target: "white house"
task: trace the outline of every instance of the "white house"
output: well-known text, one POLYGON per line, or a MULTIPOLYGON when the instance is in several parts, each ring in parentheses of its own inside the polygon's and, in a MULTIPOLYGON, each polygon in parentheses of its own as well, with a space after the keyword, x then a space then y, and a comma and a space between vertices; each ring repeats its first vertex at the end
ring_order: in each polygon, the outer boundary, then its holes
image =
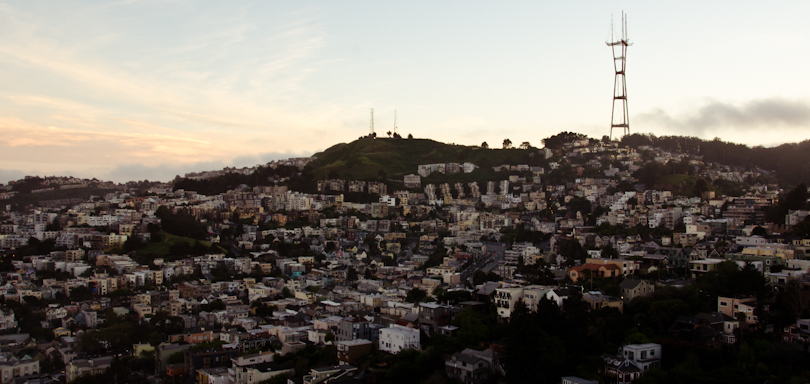
POLYGON ((421 349, 420 338, 420 330, 392 324, 392 326, 388 328, 384 328, 380 329, 379 338, 379 350, 395 354, 405 349, 413 348, 414 349, 421 349))
POLYGON ((632 344, 622 347, 621 355, 626 359, 634 362, 638 368, 644 371, 650 368, 660 368, 660 362, 662 354, 662 347, 660 344, 652 343, 647 343, 645 344, 632 344))

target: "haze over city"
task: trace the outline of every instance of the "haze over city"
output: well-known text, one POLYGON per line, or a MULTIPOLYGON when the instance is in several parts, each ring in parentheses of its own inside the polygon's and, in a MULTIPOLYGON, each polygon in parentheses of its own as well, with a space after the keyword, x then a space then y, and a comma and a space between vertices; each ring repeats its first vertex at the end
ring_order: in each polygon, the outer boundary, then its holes
POLYGON ((401 134, 461 144, 499 146, 504 138, 540 146, 542 139, 561 131, 574 131, 598 138, 608 133, 614 73, 608 46, 611 14, 617 24, 622 10, 627 13, 630 41, 627 76, 631 131, 721 139, 756 146, 810 139, 810 78, 804 74, 810 65, 810 26, 805 21, 810 5, 804 2, 711 4, 700 2, 589 2, 565 4, 459 2, 392 4, 369 2, 238 2, 144 0, 114 2, 0 2, 0 161, 0 183, 30 174, 66 174, 120 181, 139 179, 168 180, 183 172, 255 164, 286 157, 305 156, 369 133, 369 109, 374 107, 378 134, 392 129, 395 109, 401 134))

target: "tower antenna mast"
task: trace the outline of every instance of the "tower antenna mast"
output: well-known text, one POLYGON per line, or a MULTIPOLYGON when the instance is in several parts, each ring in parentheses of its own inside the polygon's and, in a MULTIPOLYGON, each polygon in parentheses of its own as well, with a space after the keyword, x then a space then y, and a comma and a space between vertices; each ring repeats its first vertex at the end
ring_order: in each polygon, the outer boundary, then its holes
POLYGON ((395 109, 394 129, 393 131, 395 135, 397 132, 397 112, 395 109))
POLYGON ((624 12, 622 12, 621 31, 621 36, 618 40, 614 37, 613 24, 611 20, 611 31, 610 40, 605 43, 612 48, 615 75, 614 84, 613 101, 611 119, 610 133, 609 137, 612 141, 614 129, 620 129, 623 136, 630 134, 628 105, 625 72, 626 74, 626 66, 627 48, 633 44, 629 42, 627 34, 627 21, 624 12))
POLYGON ((371 111, 370 124, 370 136, 374 137, 374 117, 373 108, 371 108, 370 113, 371 111))

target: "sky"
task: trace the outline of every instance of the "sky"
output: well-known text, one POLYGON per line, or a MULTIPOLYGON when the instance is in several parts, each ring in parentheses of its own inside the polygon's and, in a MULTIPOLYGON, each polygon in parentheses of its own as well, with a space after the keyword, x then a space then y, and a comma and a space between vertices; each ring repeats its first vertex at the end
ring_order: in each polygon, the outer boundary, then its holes
POLYGON ((70 175, 122 182, 130 180, 170 180, 187 172, 256 165, 276 159, 311 155, 340 142, 349 142, 369 133, 371 107, 379 136, 393 129, 395 110, 399 134, 459 144, 500 146, 504 139, 540 147, 542 139, 565 130, 600 138, 609 133, 614 77, 611 49, 604 43, 610 38, 611 17, 618 26, 622 10, 627 14, 629 38, 626 78, 631 132, 689 136, 768 146, 810 139, 810 22, 810 2, 598 1, 561 2, 507 1, 382 2, 378 1, 233 1, 171 0, 76 1, 0 1, 0 183, 28 175, 70 175))

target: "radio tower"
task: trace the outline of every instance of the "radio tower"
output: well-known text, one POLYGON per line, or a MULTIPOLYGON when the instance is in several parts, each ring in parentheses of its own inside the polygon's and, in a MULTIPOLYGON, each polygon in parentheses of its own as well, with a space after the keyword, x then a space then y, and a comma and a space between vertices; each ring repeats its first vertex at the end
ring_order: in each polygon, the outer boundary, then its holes
POLYGON ((370 136, 373 137, 374 135, 374 119, 373 108, 371 108, 370 128, 370 136))
POLYGON ((395 110, 394 127, 393 131, 395 135, 397 132, 397 111, 395 110))
POLYGON ((625 73, 626 65, 626 57, 627 48, 632 45, 627 36, 627 26, 626 17, 622 11, 621 38, 616 41, 613 29, 613 23, 611 20, 611 31, 610 38, 614 41, 606 41, 606 44, 611 47, 613 53, 615 74, 611 122, 610 135, 609 137, 612 141, 613 129, 622 129, 622 136, 630 134, 625 73))

